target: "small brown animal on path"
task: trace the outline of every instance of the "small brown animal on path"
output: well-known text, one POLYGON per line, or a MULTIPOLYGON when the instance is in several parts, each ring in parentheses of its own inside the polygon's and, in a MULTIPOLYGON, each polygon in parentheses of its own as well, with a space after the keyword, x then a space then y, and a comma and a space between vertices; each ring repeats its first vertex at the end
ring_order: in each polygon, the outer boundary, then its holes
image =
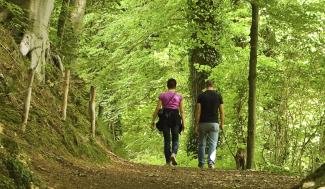
POLYGON ((238 148, 238 149, 235 156, 234 157, 236 162, 236 166, 237 170, 243 169, 242 170, 246 169, 245 168, 246 162, 246 150, 242 148, 238 148))

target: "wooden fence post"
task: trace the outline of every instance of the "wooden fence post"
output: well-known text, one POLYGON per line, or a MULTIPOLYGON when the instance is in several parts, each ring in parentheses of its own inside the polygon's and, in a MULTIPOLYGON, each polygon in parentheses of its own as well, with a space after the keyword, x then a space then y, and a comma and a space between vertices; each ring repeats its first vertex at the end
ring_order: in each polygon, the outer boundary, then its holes
POLYGON ((32 90, 32 87, 35 74, 35 70, 33 69, 29 69, 28 74, 28 88, 24 104, 24 113, 23 122, 22 131, 25 132, 27 123, 28 121, 30 106, 32 90))
POLYGON ((64 96, 62 108, 62 118, 65 122, 66 118, 67 107, 68 101, 69 85, 70 81, 70 71, 68 68, 65 72, 64 79, 65 80, 64 85, 64 96))
POLYGON ((96 93, 95 88, 96 87, 92 86, 91 85, 90 92, 89 109, 91 125, 92 133, 92 137, 95 138, 95 122, 96 118, 95 105, 96 107, 95 101, 95 97, 96 93))

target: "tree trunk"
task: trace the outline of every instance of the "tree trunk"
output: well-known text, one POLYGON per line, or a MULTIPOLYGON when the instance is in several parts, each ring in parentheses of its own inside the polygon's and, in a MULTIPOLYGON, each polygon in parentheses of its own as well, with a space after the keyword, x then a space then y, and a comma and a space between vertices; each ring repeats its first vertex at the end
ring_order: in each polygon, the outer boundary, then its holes
POLYGON ((28 75, 28 88, 24 104, 24 111, 23 124, 22 131, 25 132, 26 126, 28 121, 30 105, 32 91, 32 87, 35 73, 35 70, 31 69, 30 68, 28 75))
POLYGON ((60 56, 58 55, 53 55, 52 58, 54 62, 54 64, 58 67, 61 72, 61 73, 64 78, 65 71, 64 73, 65 68, 64 70, 64 65, 63 64, 60 56))
POLYGON ((116 138, 115 128, 115 124, 113 122, 111 125, 112 127, 111 128, 113 137, 113 141, 117 141, 116 138))
POLYGON ((249 89, 248 110, 248 123, 247 146, 247 169, 251 169, 253 168, 254 158, 255 142, 256 118, 256 72, 257 56, 258 34, 259 11, 258 7, 257 2, 253 1, 252 3, 251 1, 252 11, 252 20, 250 37, 251 37, 250 43, 251 47, 250 53, 249 72, 248 81, 249 79, 249 89))
MULTIPOLYGON (((196 65, 206 65, 212 68, 216 66, 219 62, 220 58, 220 54, 218 50, 212 45, 218 42, 216 41, 212 42, 205 39, 201 37, 199 33, 207 32, 216 38, 218 38, 218 35, 221 29, 219 28, 221 24, 217 24, 214 12, 216 8, 216 3, 212 0, 203 0, 195 2, 191 0, 188 0, 189 10, 189 22, 192 28, 192 38, 195 42, 193 46, 189 52, 189 59, 190 75, 189 82, 191 90, 191 112, 192 128, 194 127, 195 109, 197 98, 202 91, 205 86, 205 81, 208 77, 210 73, 204 72, 199 72, 196 67, 196 65)), ((197 143, 195 134, 191 128, 189 135, 190 135, 187 144, 187 149, 188 153, 197 153, 197 143)))
POLYGON ((95 123, 96 119, 95 108, 96 107, 95 100, 95 94, 96 96, 95 88, 96 87, 92 86, 91 85, 90 92, 89 109, 91 125, 92 135, 93 138, 95 138, 95 123))
POLYGON ((236 114, 236 123, 234 126, 234 132, 236 133, 234 137, 235 137, 236 145, 238 148, 238 145, 242 144, 246 144, 246 139, 245 132, 246 128, 243 126, 246 125, 246 116, 244 115, 243 114, 245 102, 245 99, 247 95, 247 89, 245 85, 239 85, 237 88, 237 96, 236 98, 237 100, 234 107, 236 114))
POLYGON ((51 14, 54 7, 54 0, 29 0, 29 18, 31 22, 31 26, 30 30, 25 33, 23 38, 20 44, 20 49, 23 55, 31 54, 31 63, 30 68, 35 70, 36 78, 40 81, 44 81, 45 77, 45 71, 46 57, 47 52, 49 49, 48 27, 51 14))
POLYGON ((63 0, 60 14, 58 22, 58 26, 57 35, 59 39, 59 43, 58 45, 61 56, 62 54, 67 65, 71 65, 76 58, 77 54, 77 49, 79 42, 79 37, 81 25, 85 10, 86 4, 86 0, 63 0))
MULTIPOLYGON (((321 154, 325 155, 325 128, 323 125, 322 130, 323 130, 321 134, 321 137, 319 147, 319 154, 321 154)), ((321 157, 323 158, 322 161, 325 161, 325 156, 321 157)))
POLYGON ((321 127, 320 131, 320 135, 321 137, 320 136, 319 147, 319 153, 321 157, 320 162, 325 162, 325 132, 324 119, 324 115, 325 115, 324 113, 322 117, 321 115, 321 117, 319 125, 320 129, 321 127))
POLYGON ((100 104, 98 107, 98 117, 100 120, 103 116, 104 110, 104 106, 100 104))
POLYGON ((70 77, 70 71, 68 68, 65 72, 65 76, 64 79, 65 77, 64 90, 64 96, 62 110, 62 119, 65 120, 66 120, 66 114, 67 110, 68 98, 69 89, 70 77))
POLYGON ((58 21, 57 35, 60 40, 59 41, 58 47, 60 48, 62 47, 63 39, 64 34, 66 25, 68 24, 67 21, 69 16, 68 16, 70 11, 69 10, 70 4, 70 0, 62 0, 61 10, 58 21))
POLYGON ((80 31, 81 25, 85 12, 86 4, 86 0, 75 0, 73 1, 74 5, 74 8, 71 13, 71 21, 75 32, 79 33, 80 31))

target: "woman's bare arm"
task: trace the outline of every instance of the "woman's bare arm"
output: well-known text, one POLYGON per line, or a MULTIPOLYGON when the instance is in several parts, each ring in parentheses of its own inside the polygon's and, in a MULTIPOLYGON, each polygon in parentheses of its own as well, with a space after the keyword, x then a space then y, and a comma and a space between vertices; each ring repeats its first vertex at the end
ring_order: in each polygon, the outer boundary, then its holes
POLYGON ((179 109, 180 111, 182 122, 182 129, 184 132, 185 126, 185 114, 183 106, 183 100, 181 100, 179 109))
POLYGON ((154 127, 156 118, 157 118, 157 115, 159 110, 162 106, 162 101, 160 100, 158 100, 155 110, 152 116, 152 127, 154 127))

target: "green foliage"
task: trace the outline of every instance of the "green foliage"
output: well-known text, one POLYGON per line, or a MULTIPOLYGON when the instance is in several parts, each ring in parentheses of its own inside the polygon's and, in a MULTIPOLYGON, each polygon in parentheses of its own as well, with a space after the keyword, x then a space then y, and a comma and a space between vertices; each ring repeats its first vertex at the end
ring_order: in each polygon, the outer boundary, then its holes
POLYGON ((9 2, 5 0, 0 0, 0 10, 4 11, 8 11, 9 17, 9 18, 4 20, 4 25, 7 27, 16 35, 13 36, 17 39, 20 34, 26 29, 28 28, 28 18, 25 10, 23 10, 23 8, 11 2, 9 2))
POLYGON ((9 138, 5 137, 3 138, 1 138, 1 144, 8 152, 12 157, 16 157, 19 153, 19 149, 20 150, 18 145, 17 142, 9 138))
POLYGON ((14 14, 18 15, 22 15, 23 13, 22 8, 17 5, 14 4, 14 3, 3 0, 1 0, 0 3, 1 7, 5 9, 6 9, 14 14))
MULTIPOLYGON (((109 162, 104 151, 97 141, 122 156, 137 162, 156 164, 164 164, 163 147, 163 138, 157 131, 150 128, 151 117, 156 104, 159 93, 165 90, 166 79, 173 77, 178 81, 177 89, 184 97, 186 113, 186 130, 181 136, 180 147, 177 159, 181 166, 197 166, 197 160, 193 153, 196 149, 195 144, 190 151, 186 149, 186 143, 193 138, 193 130, 190 126, 193 103, 190 90, 192 82, 190 75, 191 50, 205 48, 209 50, 198 53, 199 61, 195 62, 194 70, 214 80, 224 99, 226 118, 225 132, 226 140, 222 136, 217 155, 217 167, 223 169, 235 169, 235 162, 231 153, 246 146, 248 83, 247 85, 251 14, 250 5, 247 1, 213 0, 200 1, 194 0, 126 0, 96 1, 92 0, 87 2, 87 11, 83 21, 84 29, 80 35, 73 32, 69 21, 63 38, 57 35, 62 2, 56 1, 50 29, 50 37, 55 53, 64 55, 64 63, 86 81, 86 85, 95 85, 97 90, 97 102, 104 110, 97 120, 96 141, 90 138, 89 120, 87 119, 88 89, 84 89, 85 84, 74 76, 71 86, 67 122, 61 121, 57 110, 61 103, 58 71, 50 65, 46 67, 48 85, 35 85, 35 100, 32 106, 29 125, 23 137, 29 145, 42 149, 51 149, 62 156, 72 156, 101 163, 109 162), (210 49, 217 49, 217 54, 211 53, 210 49)), ((305 1, 291 0, 260 0, 259 4, 260 8, 260 25, 257 72, 257 114, 256 169, 278 172, 305 173, 316 168, 325 161, 324 92, 325 75, 324 36, 324 8, 322 0, 305 1)), ((5 79, 0 81, 0 120, 7 125, 10 131, 17 132, 21 119, 21 105, 23 101, 21 90, 26 78, 18 73, 25 73, 25 67, 12 69, 9 63, 12 58, 4 56, 5 49, 0 47, 1 58, 0 73, 5 73, 5 79), (13 77, 7 77, 6 72, 12 72, 13 77)), ((19 153, 21 147, 13 140, 5 139, 0 141, 12 157, 5 159, 6 164, 16 182, 25 186, 33 180, 27 167, 15 158, 19 153)), ((13 31, 22 33, 29 23, 26 14, 22 8, 8 1, 0 0, 1 10, 6 9, 11 15, 5 25, 13 31)), ((12 188, 14 181, 0 173, 0 188, 12 188)))
POLYGON ((29 188, 31 183, 33 182, 33 177, 30 171, 29 170, 23 163, 19 161, 15 158, 8 158, 6 162, 6 165, 9 172, 9 176, 13 179, 14 179, 16 186, 16 188, 21 189, 29 188))
POLYGON ((142 6, 142 2, 134 1, 124 1, 119 5, 115 5, 113 12, 110 7, 105 8, 101 7, 99 11, 94 11, 86 14, 84 22, 85 28, 81 42, 82 47, 80 50, 81 55, 79 59, 78 70, 80 75, 97 87, 99 103, 104 107, 103 119, 109 126, 108 128, 117 140, 122 139, 128 155, 134 158, 141 154, 162 154, 155 146, 149 144, 156 144, 162 147, 161 138, 148 130, 150 126, 151 116, 155 106, 159 93, 165 90, 165 83, 169 77, 175 78, 178 82, 178 90, 182 93, 187 91, 187 73, 186 56, 187 52, 185 47, 180 44, 184 44, 185 27, 184 12, 180 7, 184 6, 185 1, 167 1, 163 4, 159 1, 153 1, 146 3, 142 6), (142 152, 147 147, 148 151, 142 152), (122 138, 119 136, 123 133, 122 138), (143 138, 149 139, 144 141, 143 138))
MULTIPOLYGON (((201 93, 206 79, 208 79, 212 69, 222 62, 222 58, 220 44, 223 40, 225 29, 224 14, 228 8, 226 3, 222 1, 205 0, 201 1, 193 1, 189 0, 187 8, 188 22, 188 30, 192 33, 188 36, 189 40, 189 56, 190 72, 189 83, 192 94, 190 93, 192 100, 190 117, 194 118, 194 108, 199 93, 201 93)), ((187 140, 187 149, 188 153, 197 153, 196 147, 197 145, 196 136, 192 129, 187 140)), ((191 126, 194 126, 194 121, 191 119, 191 126)))
POLYGON ((0 155, 0 184, 1 188, 17 188, 21 189, 30 188, 32 183, 39 183, 38 179, 33 177, 28 165, 28 161, 17 142, 13 139, 8 137, 1 134, 0 137, 0 148, 1 146, 0 155))
MULTIPOLYGON (((198 72, 207 73, 210 79, 214 80, 225 101, 226 129, 229 146, 234 151, 240 147, 245 147, 246 138, 248 85, 249 38, 251 16, 249 3, 242 1, 210 1, 221 5, 212 8, 207 17, 215 16, 215 20, 204 25, 196 25, 194 21, 204 16, 202 11, 198 13, 199 17, 191 17, 188 12, 210 7, 198 6, 197 1, 180 0, 176 1, 163 0, 147 1, 122 0, 117 3, 113 2, 107 6, 102 6, 101 2, 91 3, 84 20, 85 29, 82 34, 79 62, 75 67, 79 74, 90 83, 97 86, 99 103, 104 109, 102 122, 109 125, 99 129, 103 131, 110 130, 102 137, 115 136, 126 152, 128 158, 138 162, 147 162, 158 164, 163 163, 162 139, 157 132, 149 130, 151 117, 158 94, 164 90, 165 81, 172 76, 178 80, 178 88, 185 98, 187 123, 190 123, 191 96, 188 83, 190 73, 188 51, 194 47, 199 47, 202 41, 219 50, 220 60, 218 66, 198 65, 194 67, 198 72), (197 33, 197 41, 193 40, 192 33, 197 33)), ((284 172, 288 171, 301 173, 316 166, 317 162, 324 162, 324 151, 319 151, 325 139, 323 123, 324 91, 324 49, 322 45, 324 41, 321 1, 309 1, 302 5, 300 1, 258 1, 261 7, 257 78, 257 123, 256 160, 258 169, 284 172)), ((188 130, 182 136, 179 158, 183 165, 197 166, 196 158, 186 155, 185 142, 194 130, 187 125, 188 130)), ((235 167, 234 160, 225 144, 220 144, 217 163, 219 167, 230 169, 235 167)))
MULTIPOLYGON (((119 1, 88 1, 87 12, 83 21, 84 29, 79 37, 68 26, 66 38, 60 39, 57 35, 57 23, 61 10, 61 1, 56 1, 50 29, 50 38, 55 50, 64 55, 67 64, 76 59, 77 64, 72 64, 71 68, 90 85, 95 85, 97 90, 97 101, 104 109, 102 116, 97 121, 97 140, 120 155, 137 162, 160 164, 164 163, 162 136, 157 131, 150 128, 151 116, 156 104, 159 93, 165 90, 165 83, 168 78, 174 77, 178 83, 177 89, 184 96, 186 111, 186 130, 181 137, 180 148, 177 159, 182 166, 197 166, 197 161, 192 153, 185 150, 186 143, 194 131, 190 126, 192 102, 190 88, 191 82, 190 78, 189 51, 195 47, 199 48, 206 44, 218 50, 218 67, 213 64, 203 65, 196 64, 195 71, 206 74, 215 82, 225 101, 227 143, 234 153, 238 147, 245 147, 247 118, 247 71, 249 56, 249 29, 251 20, 250 5, 244 1, 208 1, 220 6, 195 7, 199 1, 173 0, 155 0, 151 1, 121 0, 119 1), (60 40, 71 44, 78 43, 80 38, 80 45, 73 48, 67 45, 59 51, 60 40), (203 25, 193 22, 205 16, 215 18, 203 25), (198 11, 199 17, 192 17, 188 14, 192 11, 198 11), (204 13, 203 8, 210 8, 211 12, 204 13), (195 41, 192 33, 198 34, 195 41)), ((258 169, 280 172, 294 172, 301 173, 313 169, 325 161, 323 148, 325 140, 324 121, 324 72, 324 15, 322 1, 307 1, 303 4, 299 1, 279 0, 259 1, 261 7, 257 87, 257 123, 256 160, 258 169)), ((47 79, 53 86, 36 86, 36 95, 42 94, 44 98, 38 98, 31 111, 30 123, 24 136, 27 142, 38 148, 50 148, 63 155, 74 156, 102 163, 108 161, 101 149, 90 137, 89 121, 87 117, 88 92, 76 78, 73 82, 70 97, 71 103, 77 105, 69 105, 67 122, 62 122, 58 116, 45 121, 44 117, 58 114, 57 106, 61 103, 58 82, 55 81, 59 76, 53 67, 47 65, 47 79)), ((6 78, 6 86, 0 88, 0 120, 8 124, 11 130, 18 131, 16 125, 21 122, 21 113, 10 103, 16 100, 16 104, 22 104, 22 98, 19 92, 21 86, 16 84, 16 79, 24 80, 16 69, 16 78, 6 78)), ((27 22, 24 11, 18 6, 3 0, 0 0, 0 5, 14 15, 12 21, 6 23, 14 31, 23 31, 27 22)), ((218 147, 217 167, 224 169, 235 169, 235 163, 225 142, 218 147)), ((10 168, 16 170, 16 177, 22 182, 31 181, 27 172, 21 171, 22 165, 14 159, 7 162, 10 168)), ((9 140, 3 142, 12 154, 18 154, 19 146, 9 140)), ((12 184, 12 180, 8 179, 0 182, 0 186, 12 184)), ((2 72, 6 69, 0 66, 2 72)))
POLYGON ((3 189, 14 189, 16 188, 15 185, 14 181, 11 179, 5 176, 1 175, 0 176, 0 187, 3 189))
MULTIPOLYGON (((319 16, 308 17, 305 12, 299 9, 310 10, 315 4, 311 3, 303 7, 298 3, 291 2, 290 5, 280 2, 273 4, 269 2, 261 12, 260 48, 257 68, 258 72, 257 81, 257 124, 256 161, 261 163, 260 169, 281 171, 280 167, 287 167, 282 171, 302 172, 308 170, 307 165, 311 166, 316 159, 319 163, 319 154, 325 153, 316 150, 322 145, 323 131, 322 123, 324 112, 319 107, 324 106, 323 102, 323 87, 324 77, 318 77, 324 74, 324 65, 320 65, 324 58, 323 54, 319 56, 316 49, 322 49, 319 42, 324 36, 320 35, 320 38, 313 38, 321 26, 318 7, 311 14, 319 16), (304 18, 303 22, 307 27, 298 27, 297 22, 286 15, 288 11, 292 11, 304 18), (283 12, 283 17, 279 17, 278 11, 283 12), (314 27, 313 32, 309 27, 314 27), (318 21, 318 25, 314 25, 318 21)), ((232 24, 232 32, 228 33, 234 43, 228 43, 227 49, 223 49, 224 59, 223 64, 212 70, 211 78, 215 80, 225 97, 226 127, 231 129, 227 136, 233 139, 231 146, 237 147, 246 139, 245 132, 247 112, 247 76, 248 48, 241 36, 247 35, 247 30, 239 29, 243 27, 249 28, 245 18, 241 17, 241 19, 232 24)), ((237 10, 229 15, 237 15, 237 10)))
POLYGON ((289 167, 278 166, 276 165, 267 163, 267 164, 258 165, 260 166, 258 167, 262 170, 268 171, 271 172, 280 173, 284 173, 289 174, 290 172, 290 171, 289 167))

